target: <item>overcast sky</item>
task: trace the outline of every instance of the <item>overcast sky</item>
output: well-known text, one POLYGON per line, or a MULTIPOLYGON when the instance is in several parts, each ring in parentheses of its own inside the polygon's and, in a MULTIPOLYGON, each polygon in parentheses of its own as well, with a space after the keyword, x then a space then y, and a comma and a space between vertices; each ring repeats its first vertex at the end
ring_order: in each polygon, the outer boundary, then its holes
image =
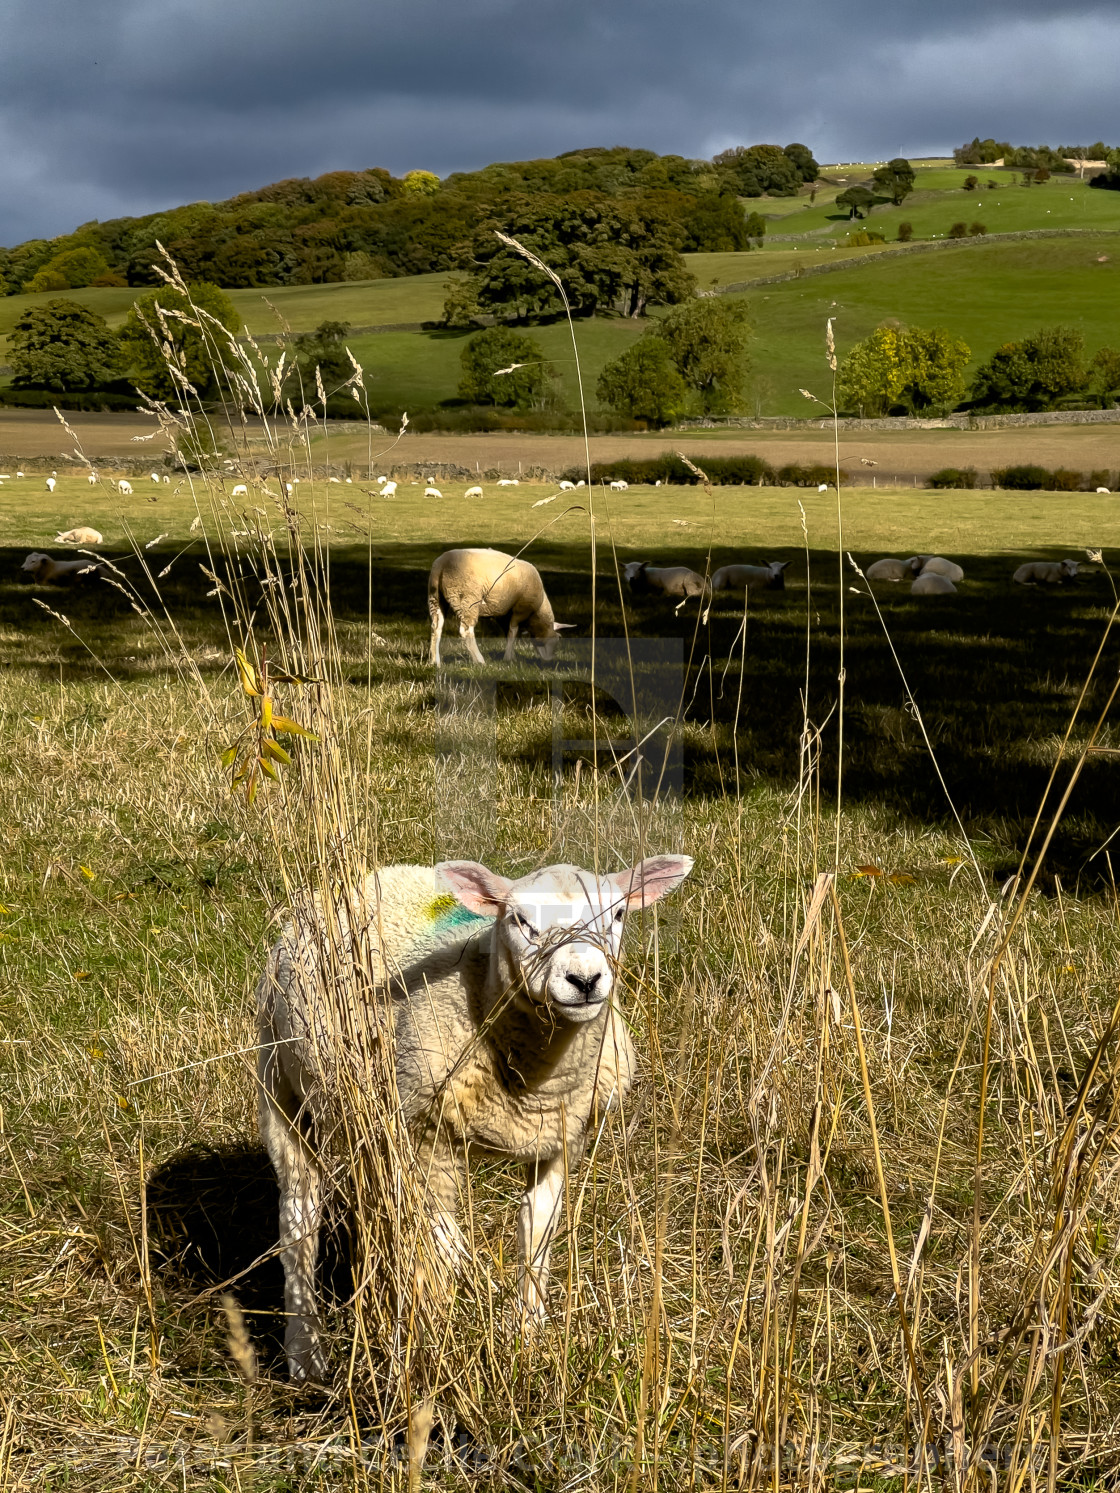
POLYGON ((0 82, 0 244, 66 232, 86 220, 144 213, 191 200, 217 200, 279 179, 374 166, 447 172, 596 145, 622 144, 705 157, 732 144, 805 142, 822 162, 942 153, 977 133, 1024 143, 1120 142, 1116 60, 1120 53, 1120 18, 1115 9, 1060 0, 859 0, 827 4, 799 0, 362 0, 0 0, 5 65, 0 82))

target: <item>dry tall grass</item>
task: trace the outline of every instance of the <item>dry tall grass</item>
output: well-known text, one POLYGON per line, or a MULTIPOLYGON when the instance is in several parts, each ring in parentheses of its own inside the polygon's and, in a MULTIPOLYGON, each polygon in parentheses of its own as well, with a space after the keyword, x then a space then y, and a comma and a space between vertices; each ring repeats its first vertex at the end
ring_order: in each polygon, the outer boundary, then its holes
MULTIPOLYGON (((320 525, 304 440, 316 410, 274 412, 248 354, 224 349, 234 395, 273 421, 274 457, 304 479, 298 506, 246 464, 249 504, 231 504, 217 478, 191 477, 229 640, 248 665, 213 681, 175 618, 135 593, 164 651, 164 676, 125 689, 108 667, 101 683, 66 687, 12 732, 1 795, 19 893, 0 946, 9 974, 2 1129, 13 1189, 0 1259, 10 1282, 0 1487, 272 1488, 417 1486, 418 1482, 627 1489, 950 1485, 962 1489, 1113 1486, 1120 1466, 1120 1187, 1116 907, 1039 896, 1027 876, 1002 899, 977 872, 961 839, 837 808, 817 769, 822 722, 806 717, 800 783, 788 793, 742 789, 738 761, 724 762, 724 797, 651 803, 620 787, 627 770, 592 757, 557 782, 540 759, 555 726, 551 701, 491 713, 470 678, 423 686, 371 632, 339 631, 331 607, 329 542, 320 525), (447 1304, 423 1264, 425 1227, 376 1017, 339 1002, 323 1061, 338 1075, 337 1124, 325 1140, 342 1231, 343 1285, 330 1315, 338 1385, 322 1398, 287 1387, 265 1315, 240 1309, 253 1255, 200 1284, 188 1195, 214 1157, 240 1156, 253 1137, 253 1026, 246 993, 274 927, 268 914, 311 890, 335 906, 369 865, 478 855, 517 872, 556 860, 613 866, 672 845, 698 858, 679 902, 632 930, 622 982, 645 1073, 626 1114, 602 1124, 586 1166, 568 1181, 547 1332, 533 1344, 519 1339, 509 1171, 484 1161, 462 1209, 472 1257, 447 1304), (316 733, 269 752, 279 715, 316 733)), ((201 1204, 215 1237, 245 1215, 237 1188, 221 1180, 201 1204)), ((568 737, 588 737, 587 694, 557 697, 568 737)), ((157 412, 181 433, 203 418, 184 383, 185 415, 157 412)), ((598 712, 593 730, 606 740, 625 723, 598 712)), ((376 538, 370 506, 358 492, 353 515, 376 538)))

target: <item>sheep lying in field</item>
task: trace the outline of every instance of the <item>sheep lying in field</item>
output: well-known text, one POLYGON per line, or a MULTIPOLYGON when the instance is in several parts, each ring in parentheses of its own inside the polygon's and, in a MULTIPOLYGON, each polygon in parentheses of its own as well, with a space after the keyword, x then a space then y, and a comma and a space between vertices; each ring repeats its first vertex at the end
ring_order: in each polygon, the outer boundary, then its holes
POLYGON ((734 564, 722 567, 713 574, 711 582, 712 591, 730 590, 738 593, 753 589, 785 589, 785 571, 790 562, 775 562, 763 566, 746 564, 734 564))
POLYGON ((891 558, 880 559, 866 568, 865 575, 869 581, 880 581, 899 582, 905 579, 912 579, 921 567, 916 556, 906 560, 891 558))
POLYGON ((938 574, 952 581, 956 585, 964 579, 964 570, 957 564, 940 556, 919 555, 915 557, 920 567, 918 575, 938 574))
POLYGON ((559 631, 575 624, 557 623, 538 571, 531 563, 492 549, 472 548, 449 550, 438 557, 430 571, 428 587, 428 607, 431 620, 430 663, 440 667, 440 641, 445 620, 444 603, 455 613, 470 657, 478 664, 486 663, 475 639, 474 629, 480 617, 509 616, 509 629, 503 659, 510 662, 519 630, 525 626, 542 661, 552 659, 559 631))
POLYGON ((624 566, 623 573, 633 597, 654 595, 683 598, 674 610, 677 614, 691 597, 707 598, 711 591, 705 578, 686 566, 664 567, 651 567, 649 562, 630 561, 624 566))
POLYGON ((520 479, 499 479, 496 485, 501 486, 519 485, 520 479))
POLYGON ((1025 585, 1056 585, 1074 581, 1079 573, 1079 562, 1071 559, 1064 559, 1057 562, 1027 562, 1017 568, 1013 575, 1013 582, 1025 585))
POLYGON ((688 856, 664 855, 608 877, 565 865, 552 866, 512 882, 473 862, 387 867, 334 905, 329 923, 320 904, 304 905, 273 947, 256 991, 259 1026, 259 1127, 280 1184, 280 1249, 285 1278, 285 1347, 292 1378, 324 1381, 329 1375, 316 1294, 316 1254, 326 1183, 322 1144, 340 1117, 331 1111, 341 1065, 353 1064, 352 1081, 368 1088, 361 1037, 391 1039, 397 1098, 414 1147, 415 1171, 436 1248, 449 1272, 459 1267, 468 1249, 456 1217, 458 1196, 465 1190, 468 1152, 520 1161, 527 1173, 518 1221, 521 1311, 530 1331, 546 1318, 550 1245, 559 1221, 566 1180, 579 1168, 592 1117, 622 1102, 632 1085, 636 1061, 631 1039, 611 1000, 626 913, 651 904, 676 888, 693 867, 688 856))
POLYGON ((103 536, 99 531, 87 526, 78 526, 66 531, 58 533, 55 537, 55 543, 76 544, 90 546, 100 545, 103 541, 103 536))
POLYGON ((913 582, 911 586, 911 594, 921 596, 930 595, 956 594, 956 587, 952 580, 937 572, 923 572, 913 582))
POLYGON ((33 552, 26 557, 21 567, 22 572, 27 572, 32 580, 39 584, 63 584, 71 582, 82 576, 96 576, 100 574, 98 565, 90 559, 70 560, 55 560, 41 552, 33 552))

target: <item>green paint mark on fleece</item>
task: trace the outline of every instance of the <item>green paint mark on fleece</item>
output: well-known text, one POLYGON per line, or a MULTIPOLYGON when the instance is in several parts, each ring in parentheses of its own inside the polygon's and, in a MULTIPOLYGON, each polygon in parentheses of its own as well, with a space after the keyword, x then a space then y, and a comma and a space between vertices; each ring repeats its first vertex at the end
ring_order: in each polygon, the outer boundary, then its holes
POLYGON ((491 923, 493 919, 470 911, 449 894, 444 894, 434 899, 426 910, 426 916, 434 925, 434 932, 442 934, 463 926, 479 923, 491 923))

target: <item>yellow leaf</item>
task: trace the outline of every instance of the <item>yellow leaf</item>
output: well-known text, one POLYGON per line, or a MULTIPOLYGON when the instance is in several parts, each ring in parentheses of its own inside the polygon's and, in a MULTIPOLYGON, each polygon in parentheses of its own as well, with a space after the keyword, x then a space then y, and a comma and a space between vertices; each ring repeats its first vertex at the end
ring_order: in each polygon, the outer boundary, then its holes
POLYGON ((104 1050, 99 1047, 87 1047, 86 1051, 92 1059, 102 1059, 105 1055, 104 1050))
POLYGON ((221 753, 220 760, 221 766, 224 768, 230 768, 236 760, 237 754, 237 747, 234 745, 227 748, 221 753))
POLYGON ((291 759, 290 754, 274 740, 270 738, 262 742, 262 751, 264 755, 286 765, 290 765, 291 759))
POLYGON ((259 697, 260 693, 258 686, 256 672, 240 648, 235 648, 234 653, 243 691, 247 697, 259 697))
POLYGON ((131 1111, 132 1107, 131 1103, 125 1096, 118 1094, 116 1100, 118 1107, 123 1111, 131 1111))
POLYGON ((888 880, 892 883, 904 885, 912 885, 916 884, 915 877, 906 873, 893 873, 889 875, 888 880))
POLYGON ((4 915, 11 915, 10 910, 6 905, 0 904, 0 912, 4 915))
POLYGON ((955 857, 950 857, 944 858, 944 864, 951 866, 952 865, 962 864, 962 858, 954 856, 955 857))
POLYGON ((274 781, 279 781, 279 776, 277 770, 268 759, 263 757, 259 759, 259 766, 262 772, 274 781))
POLYGON ((96 878, 95 873, 93 873, 91 869, 84 865, 79 865, 79 871, 87 881, 93 882, 96 878))
POLYGON ((73 973, 73 978, 80 981, 90 979, 90 971, 80 970, 73 973))
POLYGON ((873 864, 865 864, 858 866, 852 874, 856 877, 881 877, 884 873, 880 868, 873 864))
POLYGON ((253 804, 259 788, 260 778, 255 766, 250 774, 247 787, 247 801, 250 806, 253 804))
POLYGON ((315 742, 319 739, 316 734, 290 718, 283 716, 273 716, 271 724, 274 731, 281 734, 295 735, 315 742))
POLYGON ((270 730, 273 717, 273 702, 270 696, 266 695, 262 697, 261 706, 261 730, 266 733, 270 730))

